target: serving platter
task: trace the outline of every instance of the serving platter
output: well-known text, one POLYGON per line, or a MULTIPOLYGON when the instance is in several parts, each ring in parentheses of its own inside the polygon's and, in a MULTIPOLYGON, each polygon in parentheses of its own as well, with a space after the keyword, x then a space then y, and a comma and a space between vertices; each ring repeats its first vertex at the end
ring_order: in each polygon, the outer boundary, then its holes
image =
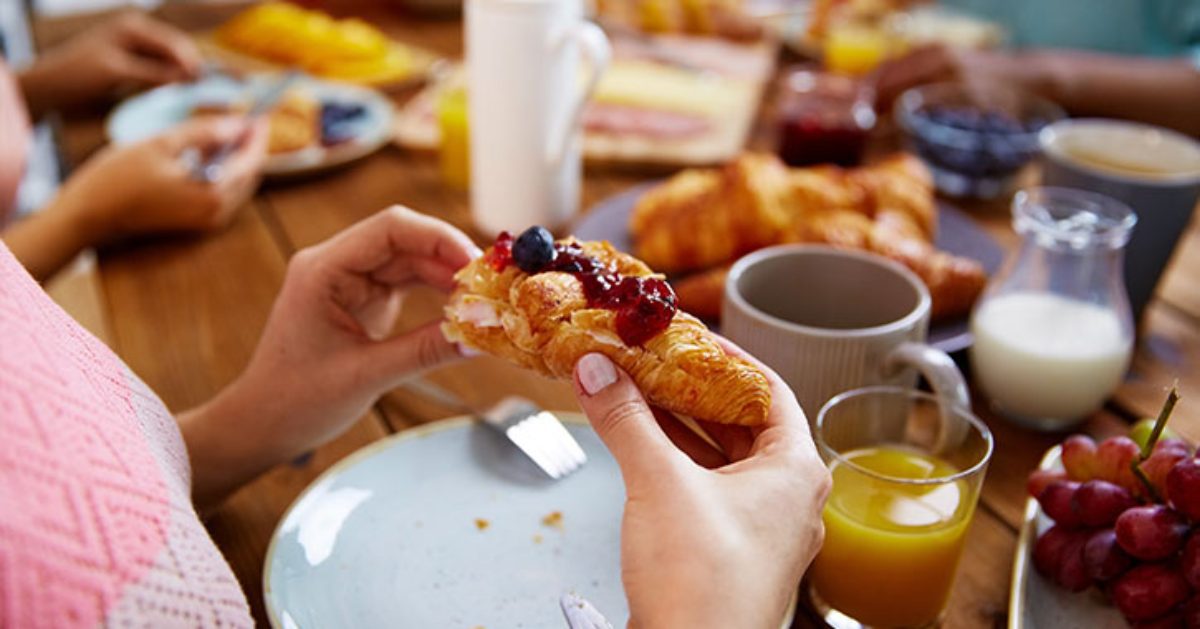
MULTIPOLYGON (((939 201, 936 247, 947 252, 979 261, 988 275, 993 275, 1002 265, 1005 254, 1004 249, 979 225, 966 213, 947 203, 939 201)), ((650 189, 662 182, 654 182, 637 186, 597 203, 574 224, 572 233, 582 240, 607 240, 617 249, 626 252, 633 252, 633 242, 627 226, 637 201, 650 189)), ((948 353, 960 351, 970 346, 973 340, 967 317, 933 323, 929 329, 928 343, 948 353)))
MULTIPOLYGON (((1043 512, 1035 499, 1028 498, 1014 561, 1010 595, 1008 629, 1122 629, 1128 627, 1118 610, 1105 602, 1094 588, 1078 593, 1069 592, 1057 586, 1034 569, 1032 554, 1038 536, 1054 524, 1043 512)), ((1062 469, 1060 445, 1048 450, 1038 469, 1062 469)))

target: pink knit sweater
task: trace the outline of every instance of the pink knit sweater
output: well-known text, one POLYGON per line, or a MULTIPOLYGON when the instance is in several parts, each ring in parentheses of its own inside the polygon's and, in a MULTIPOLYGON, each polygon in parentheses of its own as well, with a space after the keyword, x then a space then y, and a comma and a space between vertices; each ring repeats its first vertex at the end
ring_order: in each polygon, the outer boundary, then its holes
POLYGON ((16 261, 6 247, 0 244, 0 628, 143 627, 251 627, 246 601, 230 569, 199 520, 190 501, 190 466, 176 422, 160 400, 107 348, 57 307, 16 261))

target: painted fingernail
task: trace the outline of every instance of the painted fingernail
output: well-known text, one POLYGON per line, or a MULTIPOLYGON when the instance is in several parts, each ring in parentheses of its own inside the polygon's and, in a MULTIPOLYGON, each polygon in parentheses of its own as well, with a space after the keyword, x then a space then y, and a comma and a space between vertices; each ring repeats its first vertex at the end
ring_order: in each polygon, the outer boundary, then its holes
POLYGON ((594 395, 617 381, 617 374, 613 364, 605 355, 592 353, 581 358, 577 365, 578 378, 581 385, 589 395, 594 395))

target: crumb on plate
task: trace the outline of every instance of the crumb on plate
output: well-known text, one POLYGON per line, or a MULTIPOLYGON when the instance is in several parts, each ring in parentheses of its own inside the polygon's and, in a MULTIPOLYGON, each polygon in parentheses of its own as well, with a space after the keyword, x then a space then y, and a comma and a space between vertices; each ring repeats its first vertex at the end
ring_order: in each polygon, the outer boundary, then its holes
POLYGON ((486 529, 490 526, 490 522, 488 520, 480 518, 476 518, 474 521, 477 530, 482 531, 486 529))
POLYGON ((554 511, 542 518, 541 522, 543 526, 555 528, 562 530, 563 528, 563 514, 559 511, 554 511))

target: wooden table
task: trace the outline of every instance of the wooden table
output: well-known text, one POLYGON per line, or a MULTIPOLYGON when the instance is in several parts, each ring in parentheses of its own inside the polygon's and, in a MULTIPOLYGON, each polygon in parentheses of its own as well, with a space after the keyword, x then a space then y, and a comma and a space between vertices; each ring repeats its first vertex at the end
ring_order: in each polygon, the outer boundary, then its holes
MULTIPOLYGON (((102 330, 116 352, 177 412, 204 401, 236 376, 252 353, 290 255, 391 204, 402 203, 470 229, 466 194, 442 186, 435 159, 389 147, 351 167, 310 180, 266 185, 229 229, 207 237, 170 239, 103 253, 99 268, 99 288, 106 321, 102 330)), ((1191 226, 1145 318, 1131 373, 1112 400, 1081 428, 1098 438, 1120 433, 1134 419, 1155 414, 1167 388, 1177 377, 1185 397, 1175 411, 1174 428, 1200 442, 1200 224, 1191 226)), ((947 627, 999 626, 1006 622, 1011 566, 1025 498, 1025 478, 1045 449, 1063 437, 1026 431, 991 416, 985 408, 976 408, 995 433, 996 448, 950 605, 947 627)), ((303 463, 280 467, 240 490, 209 522, 209 529, 237 573, 259 622, 265 624, 261 583, 264 554, 275 524, 299 492, 325 469, 354 450, 395 431, 447 417, 452 412, 397 391, 385 396, 353 428, 303 463)), ((481 358, 436 371, 429 378, 476 404, 483 404, 516 392, 553 409, 577 409, 567 385, 550 382, 494 359, 481 358)), ((360 12, 399 38, 456 58, 462 52, 458 21, 427 21, 367 8, 360 12)), ((63 128, 67 159, 76 163, 102 144, 101 117, 95 115, 70 118, 63 128)), ((589 172, 584 187, 584 208, 645 179, 632 174, 589 172)), ((189 28, 206 28, 228 15, 231 9, 170 4, 167 18, 189 28)), ((1005 204, 970 207, 977 220, 1010 249, 1016 243, 1005 204)), ((439 316, 441 297, 426 291, 410 298, 401 326, 412 326, 439 316)), ((94 17, 38 23, 37 32, 43 46, 93 21, 94 17)), ((801 612, 796 627, 820 626, 810 611, 801 612)))

